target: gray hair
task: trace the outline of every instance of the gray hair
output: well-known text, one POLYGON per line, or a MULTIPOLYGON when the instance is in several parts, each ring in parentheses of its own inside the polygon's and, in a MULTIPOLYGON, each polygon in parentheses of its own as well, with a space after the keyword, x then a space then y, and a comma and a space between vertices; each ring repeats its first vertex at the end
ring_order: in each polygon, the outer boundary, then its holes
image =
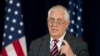
POLYGON ((65 6, 60 5, 56 5, 56 6, 51 7, 48 12, 48 17, 49 17, 51 12, 57 10, 63 10, 65 14, 65 19, 69 19, 69 13, 67 9, 68 8, 63 7, 65 6))

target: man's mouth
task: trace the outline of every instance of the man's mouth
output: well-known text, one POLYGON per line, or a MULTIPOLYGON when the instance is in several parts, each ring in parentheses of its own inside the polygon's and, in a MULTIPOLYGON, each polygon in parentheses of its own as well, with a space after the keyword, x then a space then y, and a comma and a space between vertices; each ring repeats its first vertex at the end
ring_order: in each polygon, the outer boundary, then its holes
POLYGON ((55 33, 59 30, 56 29, 52 29, 52 32, 55 33))

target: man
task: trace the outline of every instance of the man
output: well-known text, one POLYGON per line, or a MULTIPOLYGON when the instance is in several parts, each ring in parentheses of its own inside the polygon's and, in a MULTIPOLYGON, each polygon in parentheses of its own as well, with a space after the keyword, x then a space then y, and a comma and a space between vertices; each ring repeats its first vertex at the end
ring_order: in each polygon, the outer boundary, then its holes
POLYGON ((89 56, 88 52, 87 45, 86 43, 71 35, 66 32, 66 30, 67 30, 70 23, 69 14, 67 9, 61 5, 55 5, 57 6, 53 6, 48 12, 47 24, 48 26, 49 34, 46 35, 36 40, 32 41, 31 45, 30 46, 29 52, 29 56, 89 56))

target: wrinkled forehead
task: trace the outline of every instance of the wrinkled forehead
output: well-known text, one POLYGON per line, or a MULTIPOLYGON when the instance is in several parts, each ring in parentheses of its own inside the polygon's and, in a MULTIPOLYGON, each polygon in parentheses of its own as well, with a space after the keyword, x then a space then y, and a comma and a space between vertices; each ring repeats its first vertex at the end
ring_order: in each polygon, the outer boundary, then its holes
POLYGON ((51 17, 55 17, 53 16, 58 17, 64 17, 65 14, 63 10, 55 10, 51 11, 51 13, 47 16, 51 17))

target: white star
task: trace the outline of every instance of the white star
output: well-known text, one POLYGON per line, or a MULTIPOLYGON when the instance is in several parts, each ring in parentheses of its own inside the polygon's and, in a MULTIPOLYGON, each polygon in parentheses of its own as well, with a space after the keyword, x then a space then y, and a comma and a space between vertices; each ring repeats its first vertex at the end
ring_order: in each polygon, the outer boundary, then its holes
POLYGON ((8 37, 10 41, 12 39, 12 35, 10 35, 8 37))
POLYGON ((23 22, 20 22, 20 26, 23 26, 23 22))
POLYGON ((74 15, 75 15, 75 12, 71 13, 74 15))
POLYGON ((9 27, 6 25, 3 27, 6 29, 9 27))
POLYGON ((80 7, 79 11, 82 12, 82 9, 80 7))
POLYGON ((19 2, 15 4, 17 5, 15 6, 20 7, 20 3, 19 2))
POLYGON ((83 32, 83 28, 81 28, 82 33, 83 32))
POLYGON ((73 3, 74 7, 76 6, 75 2, 74 5, 73 3))
POLYGON ((76 26, 78 30, 79 26, 79 25, 76 26))
POLYGON ((8 8, 8 12, 11 12, 11 8, 8 8))
POLYGON ((73 20, 71 20, 71 23, 74 24, 76 22, 73 20))
POLYGON ((6 20, 9 21, 9 17, 7 15, 6 20))
POLYGON ((19 28, 18 33, 19 34, 23 33, 22 32, 19 28))
POLYGON ((76 9, 78 9, 78 6, 76 6, 76 9))
POLYGON ((70 31, 72 34, 74 32, 73 28, 71 28, 70 31))
POLYGON ((3 47, 4 45, 4 40, 2 43, 3 47))
POLYGON ((13 19, 12 22, 15 23, 16 23, 16 19, 13 19))
POLYGON ((16 15, 18 15, 18 11, 17 10, 13 13, 16 15))
POLYGON ((21 14, 22 19, 23 18, 23 14, 21 14))
POLYGON ((13 4, 13 0, 10 0, 9 3, 9 4, 13 4))
POLYGON ((71 3, 73 2, 69 1, 69 5, 73 4, 71 3))
POLYGON ((3 37, 6 37, 6 33, 5 34, 4 32, 3 37))
POLYGON ((78 16, 78 20, 81 20, 81 18, 82 17, 78 16))
POLYGON ((11 31, 15 31, 13 30, 16 28, 12 27, 10 29, 11 31))

